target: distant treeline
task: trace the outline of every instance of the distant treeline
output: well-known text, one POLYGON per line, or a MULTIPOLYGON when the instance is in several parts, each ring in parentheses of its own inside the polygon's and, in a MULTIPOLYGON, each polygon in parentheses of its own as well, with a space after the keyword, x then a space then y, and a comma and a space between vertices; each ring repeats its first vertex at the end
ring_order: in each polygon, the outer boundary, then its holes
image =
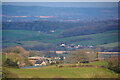
POLYGON ((63 20, 78 20, 82 21, 86 22, 84 21, 89 21, 94 20, 94 21, 113 19, 117 18, 118 8, 119 7, 111 7, 113 6, 109 7, 84 7, 86 8, 80 7, 51 7, 35 6, 16 6, 6 5, 2 5, 3 21, 6 21, 11 20, 17 22, 15 21, 21 22, 25 20, 25 21, 29 21, 32 22, 30 21, 45 19, 54 21, 58 20, 56 21, 63 20), (38 16, 53 16, 50 18, 45 18, 35 17, 38 16), (14 16, 27 16, 25 17, 12 17, 14 16))

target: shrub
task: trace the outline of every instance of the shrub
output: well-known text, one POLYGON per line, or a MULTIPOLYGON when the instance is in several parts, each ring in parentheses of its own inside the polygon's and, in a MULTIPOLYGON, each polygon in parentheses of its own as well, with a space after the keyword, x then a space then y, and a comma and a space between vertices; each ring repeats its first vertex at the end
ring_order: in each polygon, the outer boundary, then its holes
POLYGON ((114 56, 106 61, 108 61, 108 69, 113 70, 115 72, 120 73, 120 62, 118 57, 116 56, 114 56))
POLYGON ((56 62, 51 62, 50 65, 54 65, 55 63, 56 62))
POLYGON ((17 61, 14 62, 9 59, 7 59, 6 58, 5 65, 12 67, 18 67, 17 61))

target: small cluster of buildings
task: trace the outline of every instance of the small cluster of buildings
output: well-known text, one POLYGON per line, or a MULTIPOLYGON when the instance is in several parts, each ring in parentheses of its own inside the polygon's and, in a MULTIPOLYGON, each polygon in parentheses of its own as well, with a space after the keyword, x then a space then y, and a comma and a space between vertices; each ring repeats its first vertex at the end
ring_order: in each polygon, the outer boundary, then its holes
POLYGON ((59 57, 54 57, 54 59, 50 58, 42 57, 37 56, 35 57, 28 57, 28 59, 32 64, 32 65, 36 66, 47 65, 52 63, 56 63, 56 61, 54 61, 58 59, 58 60, 62 59, 59 57))
POLYGON ((85 47, 92 48, 93 46, 92 45, 88 46, 79 45, 71 44, 60 44, 61 47, 72 48, 76 48, 76 49, 85 47))

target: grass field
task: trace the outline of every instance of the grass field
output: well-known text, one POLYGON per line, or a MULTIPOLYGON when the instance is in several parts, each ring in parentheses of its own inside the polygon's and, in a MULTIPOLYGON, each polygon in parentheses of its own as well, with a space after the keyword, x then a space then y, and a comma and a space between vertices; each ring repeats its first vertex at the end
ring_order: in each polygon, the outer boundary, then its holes
MULTIPOLYGON (((39 68, 26 69, 22 69, 8 68, 7 69, 7 70, 14 74, 15 74, 20 78, 34 78, 32 77, 36 78, 34 77, 41 78, 116 78, 118 77, 117 74, 110 70, 109 70, 106 68, 90 67, 73 67, 75 68, 71 67, 72 68, 68 67, 58 68, 58 67, 54 65, 52 66, 43 67, 39 68)), ((107 62, 103 61, 99 61, 97 62, 93 62, 85 65, 89 65, 102 66, 106 66, 108 65, 107 62)))
POLYGON ((42 33, 38 33, 38 31, 33 31, 19 30, 3 30, 2 32, 3 34, 3 38, 6 38, 12 40, 10 39, 21 40, 26 40, 24 41, 33 40, 38 40, 46 38, 48 38, 48 36, 46 34, 42 33))
POLYGON ((118 45, 120 42, 115 42, 113 43, 106 44, 102 45, 99 45, 100 47, 111 48, 118 46, 120 45, 118 45))
POLYGON ((46 45, 46 46, 50 43, 45 43, 38 41, 19 41, 19 44, 20 42, 23 46, 28 47, 33 47, 39 45, 46 45))
POLYGON ((116 46, 118 39, 117 30, 109 31, 102 33, 95 34, 85 35, 76 36, 63 38, 58 38, 60 37, 54 38, 54 37, 58 35, 60 35, 58 34, 62 31, 61 30, 57 31, 56 32, 51 34, 47 34, 40 32, 36 31, 32 31, 18 30, 3 30, 3 40, 6 40, 7 42, 8 43, 4 42, 3 45, 8 46, 13 46, 20 45, 16 43, 12 43, 13 40, 15 42, 16 41, 20 43, 24 46, 34 46, 38 45, 42 43, 46 43, 57 44, 62 42, 63 43, 67 42, 68 43, 73 43, 77 45, 79 45, 77 44, 88 46, 86 45, 100 46, 105 47, 109 47, 109 45, 113 45, 116 46), (86 38, 90 38, 91 39, 86 39, 86 38), (85 39, 87 40, 82 40, 85 39))
POLYGON ((53 43, 66 42, 73 42, 75 44, 91 45, 98 45, 102 44, 107 43, 117 42, 118 40, 118 35, 113 33, 117 33, 114 31, 110 32, 112 31, 108 32, 110 31, 103 33, 96 34, 86 35, 81 36, 83 35, 79 36, 70 37, 62 38, 47 40, 43 40, 43 42, 53 43), (87 39, 89 40, 77 40, 80 39, 84 39, 85 38, 91 38, 91 40, 87 39))
POLYGON ((107 61, 98 61, 96 62, 86 63, 83 65, 90 65, 101 66, 105 66, 107 69, 108 65, 107 61))
POLYGON ((117 76, 114 72, 107 69, 101 68, 84 67, 78 68, 60 68, 53 66, 51 67, 40 68, 32 69, 19 69, 9 68, 8 70, 13 73, 18 75, 19 78, 30 78, 34 77, 41 78, 117 78, 117 76))
POLYGON ((2 43, 2 45, 7 46, 19 46, 19 44, 15 43, 12 42, 12 43, 7 42, 9 43, 5 42, 7 43, 2 43))

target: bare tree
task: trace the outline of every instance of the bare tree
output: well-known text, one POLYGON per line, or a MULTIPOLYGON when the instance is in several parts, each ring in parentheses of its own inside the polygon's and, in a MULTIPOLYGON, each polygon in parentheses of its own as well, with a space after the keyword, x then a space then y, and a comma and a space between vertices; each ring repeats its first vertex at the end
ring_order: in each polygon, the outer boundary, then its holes
POLYGON ((70 54, 69 60, 71 60, 71 62, 78 63, 82 61, 88 61, 89 60, 88 56, 88 52, 87 54, 86 51, 82 49, 78 49, 80 50, 72 51, 70 54))

